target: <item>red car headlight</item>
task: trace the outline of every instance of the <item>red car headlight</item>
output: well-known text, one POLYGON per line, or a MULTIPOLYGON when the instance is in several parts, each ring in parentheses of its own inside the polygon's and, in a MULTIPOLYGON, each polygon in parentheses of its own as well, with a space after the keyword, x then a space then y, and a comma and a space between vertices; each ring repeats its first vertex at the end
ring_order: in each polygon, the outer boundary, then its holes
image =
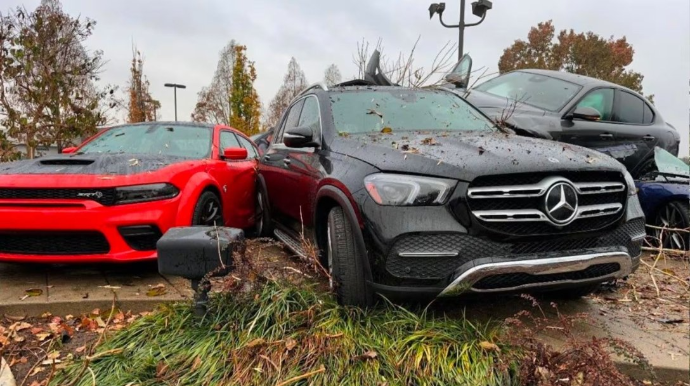
POLYGON ((126 204, 146 202, 173 198, 179 194, 179 189, 172 185, 167 183, 159 183, 155 184, 138 185, 115 188, 115 204, 126 204))

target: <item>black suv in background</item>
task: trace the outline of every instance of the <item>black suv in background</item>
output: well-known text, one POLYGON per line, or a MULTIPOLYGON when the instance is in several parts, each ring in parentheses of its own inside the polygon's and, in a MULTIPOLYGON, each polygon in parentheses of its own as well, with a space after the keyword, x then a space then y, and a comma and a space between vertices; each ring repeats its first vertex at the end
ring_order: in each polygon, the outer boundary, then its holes
POLYGON ((362 305, 371 304, 375 293, 386 295, 453 295, 468 291, 477 293, 548 290, 576 297, 592 291, 599 283, 626 276, 638 268, 641 242, 645 235, 644 220, 632 178, 622 165, 606 155, 576 146, 563 146, 549 141, 500 132, 485 115, 450 90, 375 86, 366 81, 353 81, 335 87, 313 86, 297 96, 276 127, 276 134, 259 164, 258 197, 266 227, 298 254, 304 254, 299 240, 302 232, 320 248, 322 264, 330 270, 341 303, 362 305))

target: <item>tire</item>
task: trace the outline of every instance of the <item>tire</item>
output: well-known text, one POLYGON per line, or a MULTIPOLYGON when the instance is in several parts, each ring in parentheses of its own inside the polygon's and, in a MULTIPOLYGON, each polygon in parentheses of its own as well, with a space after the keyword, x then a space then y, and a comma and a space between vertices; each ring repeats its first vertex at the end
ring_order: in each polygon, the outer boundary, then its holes
MULTIPOLYGON (((671 228, 685 229, 690 228, 690 210, 687 202, 681 201, 671 201, 660 208, 656 214, 655 225, 663 227, 665 226, 671 228)), ((681 250, 690 250, 690 234, 687 232, 675 232, 663 231, 654 229, 655 240, 659 240, 659 238, 663 238, 663 248, 681 250)))
POLYGON ((210 191, 205 191, 200 196, 195 206, 192 219, 192 226, 224 226, 221 201, 217 195, 210 191))
POLYGON ((594 284, 588 284, 576 287, 573 287, 559 290, 551 291, 544 293, 545 297, 553 299, 569 300, 573 300, 578 299, 591 294, 597 290, 600 287, 601 283, 594 284))
POLYGON ((353 230, 341 207, 336 206, 330 210, 328 215, 326 249, 328 269, 331 276, 331 287, 335 289, 339 303, 345 305, 366 307, 373 304, 373 296, 366 283, 363 262, 364 257, 358 254, 353 230))
POLYGON ((255 225, 248 233, 253 236, 258 237, 271 237, 272 235, 271 217, 268 209, 266 195, 258 184, 256 188, 255 207, 255 225))

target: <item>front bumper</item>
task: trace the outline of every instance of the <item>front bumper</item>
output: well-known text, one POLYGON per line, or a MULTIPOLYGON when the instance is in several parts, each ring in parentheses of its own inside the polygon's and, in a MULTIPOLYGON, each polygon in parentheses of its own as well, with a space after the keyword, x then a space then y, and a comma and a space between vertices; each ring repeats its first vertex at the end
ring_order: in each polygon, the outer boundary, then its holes
POLYGON ((533 289, 553 289, 587 283, 603 282, 627 276, 637 268, 645 232, 643 214, 636 196, 628 199, 625 215, 615 225, 601 231, 536 237, 505 237, 475 230, 469 221, 465 227, 458 220, 458 215, 443 207, 421 208, 399 208, 378 206, 370 200, 364 203, 362 212, 366 223, 364 236, 370 247, 370 263, 373 268, 374 280, 370 283, 374 289, 387 295, 422 293, 432 295, 450 295, 462 292, 506 292, 533 289))
POLYGON ((93 201, 61 200, 0 200, 0 261, 7 262, 61 263, 127 262, 156 259, 154 234, 146 235, 146 228, 161 234, 176 225, 180 196, 171 199, 145 203, 111 206, 103 206, 93 201))

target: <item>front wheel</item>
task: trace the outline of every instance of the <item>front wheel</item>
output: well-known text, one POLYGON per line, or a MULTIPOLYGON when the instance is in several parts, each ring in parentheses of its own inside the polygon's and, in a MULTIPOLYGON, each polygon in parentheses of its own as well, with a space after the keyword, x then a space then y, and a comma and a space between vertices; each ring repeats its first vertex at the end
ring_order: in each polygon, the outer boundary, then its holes
MULTIPOLYGON (((657 214, 655 224, 660 227, 672 229, 683 229, 687 230, 690 226, 690 210, 687 202, 677 201, 672 201, 660 208, 657 214)), ((663 241, 663 248, 681 250, 690 250, 690 233, 686 232, 654 229, 655 239, 663 241)))
POLYGON ((373 297, 366 283, 362 256, 358 253, 354 236, 352 225, 348 220, 341 207, 333 207, 328 215, 326 249, 329 273, 331 277, 330 285, 336 292, 338 300, 341 304, 365 307, 373 304, 373 297))
POLYGON ((200 196, 195 206, 192 219, 192 226, 217 226, 221 227, 224 226, 222 211, 221 201, 215 193, 209 191, 205 191, 200 196))

